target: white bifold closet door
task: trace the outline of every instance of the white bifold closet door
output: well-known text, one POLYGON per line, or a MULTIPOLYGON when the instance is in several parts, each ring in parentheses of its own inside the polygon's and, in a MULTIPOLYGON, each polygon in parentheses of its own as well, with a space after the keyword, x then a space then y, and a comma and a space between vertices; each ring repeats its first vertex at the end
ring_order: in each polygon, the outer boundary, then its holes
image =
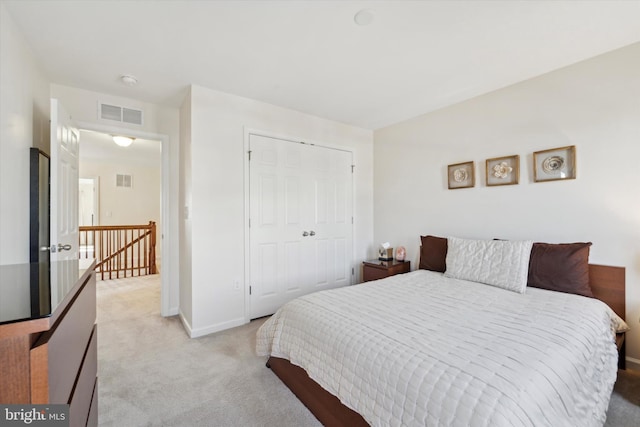
POLYGON ((250 315, 252 319, 274 313, 284 303, 296 297, 316 291, 348 285, 352 282, 353 199, 352 172, 352 152, 251 134, 249 141, 250 159, 249 163, 250 219, 250 315))

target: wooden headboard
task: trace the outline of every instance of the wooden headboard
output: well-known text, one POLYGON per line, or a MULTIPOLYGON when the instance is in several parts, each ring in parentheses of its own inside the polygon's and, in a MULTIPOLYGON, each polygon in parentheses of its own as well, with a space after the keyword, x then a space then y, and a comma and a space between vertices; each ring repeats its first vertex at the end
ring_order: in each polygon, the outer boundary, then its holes
MULTIPOLYGON (((601 265, 589 264, 589 272, 591 289, 595 297, 604 302, 612 308, 616 314, 625 320, 625 268, 601 265)), ((626 364, 624 332, 616 335, 616 344, 619 352, 618 365, 619 369, 626 369, 626 364)))
POLYGON ((625 320, 625 268, 621 267, 607 266, 603 265, 589 264, 590 285, 593 293, 596 298, 604 302, 611 307, 618 316, 625 320))

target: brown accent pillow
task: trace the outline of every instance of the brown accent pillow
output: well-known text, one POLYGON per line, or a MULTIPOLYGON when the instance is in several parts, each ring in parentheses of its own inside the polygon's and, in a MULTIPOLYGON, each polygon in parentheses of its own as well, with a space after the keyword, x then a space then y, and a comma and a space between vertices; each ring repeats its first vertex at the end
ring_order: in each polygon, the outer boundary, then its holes
POLYGON ((534 243, 532 248, 529 265, 528 281, 527 285, 533 287, 561 292, 570 293, 589 297, 593 297, 589 282, 589 270, 588 261, 591 242, 583 243, 550 244, 546 243, 534 243))
POLYGON ((420 260, 419 265, 419 269, 429 270, 439 272, 445 272, 446 268, 446 258, 448 246, 447 242, 447 238, 445 238, 428 235, 426 236, 421 236, 420 260))

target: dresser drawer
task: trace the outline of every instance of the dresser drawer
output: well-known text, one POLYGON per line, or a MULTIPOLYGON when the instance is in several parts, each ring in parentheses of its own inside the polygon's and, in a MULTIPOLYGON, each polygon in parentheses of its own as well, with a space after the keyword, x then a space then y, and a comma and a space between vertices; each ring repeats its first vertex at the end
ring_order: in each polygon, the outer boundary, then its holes
POLYGON ((93 333, 81 369, 76 386, 71 397, 69 415, 70 427, 85 427, 87 422, 88 413, 89 413, 97 375, 97 326, 94 326, 93 333))
POLYGON ((57 324, 49 331, 43 333, 31 350, 31 392, 33 404, 60 403, 69 403, 73 387, 78 377, 81 365, 86 352, 96 319, 96 286, 95 273, 92 272, 77 296, 57 324))
POLYGON ((98 427, 98 385, 97 378, 94 386, 92 399, 87 422, 87 427, 98 427))

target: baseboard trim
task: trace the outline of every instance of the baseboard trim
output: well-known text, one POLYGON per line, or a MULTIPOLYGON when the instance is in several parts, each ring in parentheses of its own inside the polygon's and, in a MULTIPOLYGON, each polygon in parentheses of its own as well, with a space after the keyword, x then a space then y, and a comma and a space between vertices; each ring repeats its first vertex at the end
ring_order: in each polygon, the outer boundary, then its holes
POLYGON ((180 311, 178 314, 181 322, 186 331, 188 336, 190 337, 194 337, 192 335, 192 329, 190 324, 187 320, 183 313, 180 311))
POLYGON ((626 367, 627 369, 640 370, 640 359, 638 359, 627 356, 625 359, 626 363, 626 367))
POLYGON ((235 327, 243 325, 248 322, 245 322, 244 318, 239 318, 220 323, 215 324, 200 328, 194 329, 189 329, 191 338, 195 338, 207 335, 213 333, 218 332, 235 327))

